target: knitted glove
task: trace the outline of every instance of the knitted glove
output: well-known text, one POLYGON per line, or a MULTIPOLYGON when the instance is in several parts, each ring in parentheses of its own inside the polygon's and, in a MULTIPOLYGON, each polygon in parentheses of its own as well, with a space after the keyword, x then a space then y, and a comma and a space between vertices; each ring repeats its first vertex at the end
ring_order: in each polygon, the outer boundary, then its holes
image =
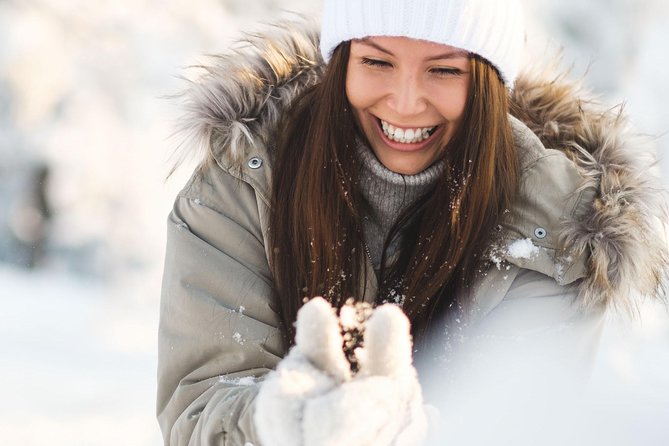
POLYGON ((351 364, 344 353, 344 338, 341 331, 346 329, 347 321, 340 321, 335 312, 325 300, 316 297, 304 305, 298 313, 296 328, 296 344, 281 362, 275 371, 270 373, 261 386, 257 397, 254 419, 257 432, 263 446, 327 446, 331 445, 364 446, 409 446, 422 444, 427 432, 427 420, 423 404, 421 390, 412 361, 409 322, 401 310, 395 305, 384 305, 375 309, 363 327, 363 346, 356 348, 354 353, 358 368, 357 374, 351 371, 351 364))

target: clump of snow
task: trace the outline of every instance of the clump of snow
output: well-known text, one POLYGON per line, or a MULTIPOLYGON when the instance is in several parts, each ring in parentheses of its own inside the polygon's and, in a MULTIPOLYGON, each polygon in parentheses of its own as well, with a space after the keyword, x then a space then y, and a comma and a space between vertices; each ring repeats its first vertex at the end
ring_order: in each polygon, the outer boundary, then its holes
POLYGON ((517 240, 512 243, 508 246, 507 251, 510 257, 518 259, 531 259, 539 253, 539 248, 533 244, 532 240, 528 238, 529 239, 523 239, 517 240))
POLYGON ((359 369, 359 365, 361 352, 361 348, 364 344, 364 338, 365 326, 373 310, 370 304, 363 302, 354 302, 353 299, 349 299, 339 312, 339 321, 343 343, 344 353, 350 365, 351 371, 355 374, 359 369))
POLYGON ((233 339, 238 343, 241 345, 244 345, 245 340, 239 332, 235 332, 233 335, 233 339))
POLYGON ((349 330, 354 329, 359 327, 359 323, 356 314, 355 308, 351 305, 348 304, 341 308, 339 318, 340 316, 340 324, 343 330, 349 330))

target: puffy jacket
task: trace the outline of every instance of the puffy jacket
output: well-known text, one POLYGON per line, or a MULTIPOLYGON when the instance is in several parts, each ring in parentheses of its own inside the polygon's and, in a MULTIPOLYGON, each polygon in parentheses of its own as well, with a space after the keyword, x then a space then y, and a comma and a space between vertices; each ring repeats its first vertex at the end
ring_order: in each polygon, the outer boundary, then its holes
MULTIPOLYGON (((168 235, 160 315, 157 412, 166 445, 258 445, 252 422, 254 399, 263 376, 286 354, 277 304, 272 298, 272 276, 268 263, 268 226, 274 143, 283 111, 300 92, 317 82, 324 66, 318 51, 317 26, 302 22, 277 25, 268 34, 253 37, 231 54, 222 57, 185 93, 186 116, 183 123, 187 146, 203 150, 203 160, 177 198, 168 220, 168 235)), ((604 307, 613 304, 625 307, 634 293, 655 294, 668 257, 657 228, 663 205, 647 166, 652 162, 642 144, 627 130, 625 121, 618 113, 598 110, 579 87, 560 76, 526 72, 518 79, 512 96, 521 109, 512 122, 522 170, 519 198, 500 223, 501 231, 489 253, 490 267, 472 289, 477 310, 466 323, 484 333, 519 333, 533 329, 533 324, 572 324, 579 347, 587 357, 596 345, 604 307), (526 319, 524 313, 540 316, 526 319)), ((369 275, 366 296, 375 296, 375 275, 369 275)))

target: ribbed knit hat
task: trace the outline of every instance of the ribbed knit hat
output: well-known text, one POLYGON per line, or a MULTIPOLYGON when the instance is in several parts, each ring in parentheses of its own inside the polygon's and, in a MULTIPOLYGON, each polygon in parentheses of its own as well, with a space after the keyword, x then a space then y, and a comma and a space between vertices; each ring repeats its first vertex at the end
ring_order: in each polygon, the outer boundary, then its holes
POLYGON ((481 56, 497 68, 506 84, 511 88, 518 73, 524 41, 524 16, 519 0, 324 0, 320 49, 325 60, 329 61, 333 51, 341 42, 371 36, 401 36, 430 41, 459 48, 481 56))

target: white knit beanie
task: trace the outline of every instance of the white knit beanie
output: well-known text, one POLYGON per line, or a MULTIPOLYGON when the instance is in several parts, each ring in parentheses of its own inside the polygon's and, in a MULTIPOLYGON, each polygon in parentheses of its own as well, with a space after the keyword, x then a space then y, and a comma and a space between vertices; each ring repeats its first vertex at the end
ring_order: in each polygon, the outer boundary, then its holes
POLYGON ((320 49, 325 60, 329 61, 334 49, 344 41, 372 36, 401 36, 430 41, 459 48, 481 56, 497 68, 507 86, 512 87, 518 73, 524 42, 524 16, 519 0, 324 0, 320 49))

